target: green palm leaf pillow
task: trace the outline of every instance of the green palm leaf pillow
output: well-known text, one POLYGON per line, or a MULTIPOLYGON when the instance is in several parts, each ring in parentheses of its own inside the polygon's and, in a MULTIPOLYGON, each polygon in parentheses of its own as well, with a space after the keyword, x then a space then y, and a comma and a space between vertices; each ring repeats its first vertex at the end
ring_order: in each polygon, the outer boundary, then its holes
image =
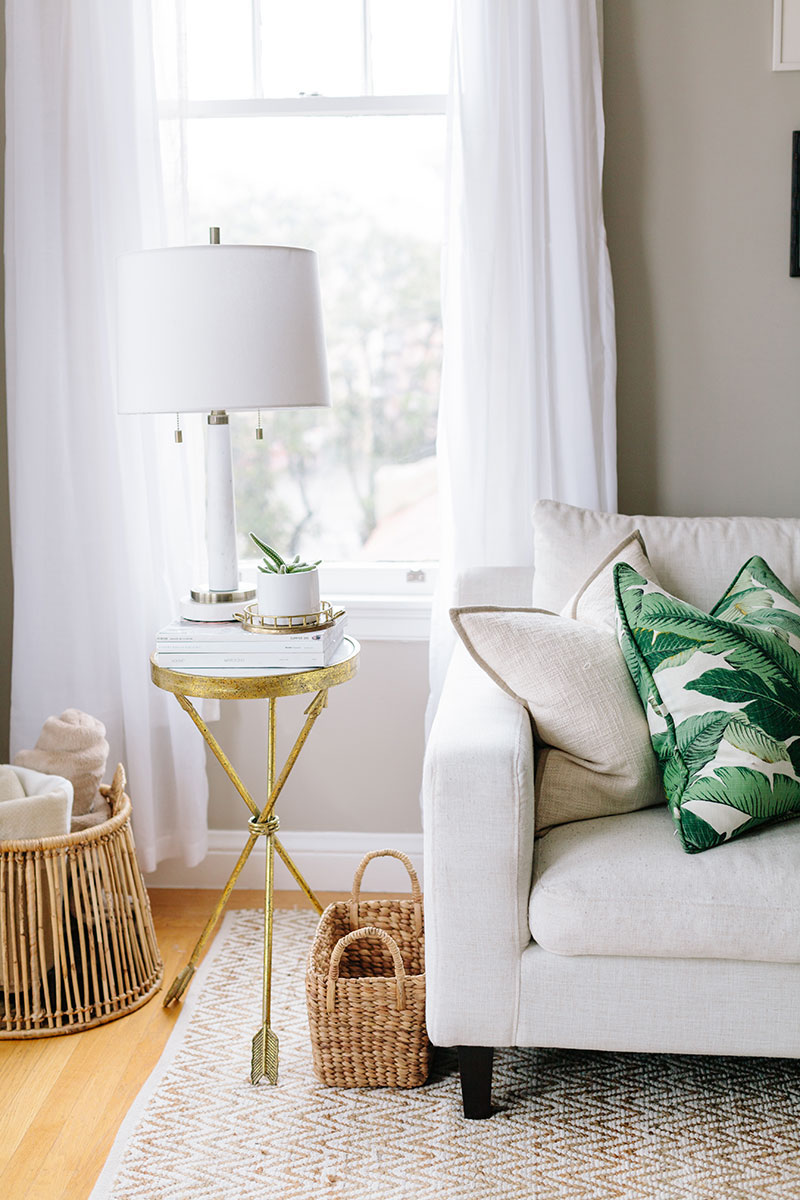
POLYGON ((645 708, 652 742, 662 772, 669 808, 686 852, 701 852, 765 823, 800 815, 800 603, 758 556, 747 562, 709 615, 675 598, 622 562, 614 570, 618 638, 629 670, 645 708))

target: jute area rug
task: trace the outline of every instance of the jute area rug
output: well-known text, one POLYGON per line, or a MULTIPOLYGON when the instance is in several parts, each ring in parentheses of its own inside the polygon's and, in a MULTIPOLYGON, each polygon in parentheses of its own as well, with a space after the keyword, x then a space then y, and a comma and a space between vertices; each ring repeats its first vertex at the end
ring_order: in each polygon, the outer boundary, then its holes
POLYGON ((429 1084, 419 1090, 329 1090, 317 1082, 312 1071, 303 986, 305 961, 317 921, 312 912, 276 912, 273 1026, 281 1041, 279 1086, 249 1083, 250 1043, 260 1021, 261 916, 253 912, 230 913, 184 1001, 184 1010, 160 1062, 128 1117, 91 1199, 128 1200, 310 1200, 321 1196, 333 1200, 562 1200, 796 1200, 800 1195, 800 1062, 781 1060, 625 1055, 552 1050, 502 1051, 496 1056, 493 1096, 499 1111, 487 1122, 463 1121, 454 1053, 438 1052, 429 1084))

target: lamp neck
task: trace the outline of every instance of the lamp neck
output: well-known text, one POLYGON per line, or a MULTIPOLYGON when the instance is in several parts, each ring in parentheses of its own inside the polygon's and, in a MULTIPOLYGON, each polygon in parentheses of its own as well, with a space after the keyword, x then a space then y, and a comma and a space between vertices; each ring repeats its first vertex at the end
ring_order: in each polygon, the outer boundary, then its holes
POLYGON ((227 412, 224 410, 212 410, 208 416, 207 421, 208 425, 225 425, 229 424, 229 418, 227 412))

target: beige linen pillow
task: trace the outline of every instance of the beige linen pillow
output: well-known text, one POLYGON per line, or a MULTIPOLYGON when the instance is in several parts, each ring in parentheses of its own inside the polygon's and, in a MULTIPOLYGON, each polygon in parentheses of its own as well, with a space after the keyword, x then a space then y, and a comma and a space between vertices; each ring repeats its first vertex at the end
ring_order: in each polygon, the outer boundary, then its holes
POLYGON ((561 611, 562 616, 586 622, 595 627, 616 631, 616 609, 613 567, 620 562, 625 562, 637 572, 660 586, 660 582, 648 558, 643 538, 639 529, 623 538, 603 559, 574 594, 561 611))
POLYGON ((535 823, 537 835, 566 822, 628 812, 664 802, 659 773, 642 707, 613 632, 538 609, 515 609, 481 606, 450 610, 453 625, 473 658, 501 688, 527 707, 533 721, 535 736, 544 748, 538 749, 535 785, 535 823))

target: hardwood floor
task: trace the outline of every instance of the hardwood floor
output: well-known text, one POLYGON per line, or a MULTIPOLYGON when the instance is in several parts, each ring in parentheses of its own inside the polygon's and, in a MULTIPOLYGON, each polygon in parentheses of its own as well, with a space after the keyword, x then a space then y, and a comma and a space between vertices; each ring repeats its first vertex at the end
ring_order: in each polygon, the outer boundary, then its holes
MULTIPOLYGON (((164 1010, 160 993, 140 1009, 120 1019, 82 1033, 22 1041, 0 1041, 0 1196, 5 1200, 85 1200, 98 1177, 123 1118, 158 1059, 178 1016, 178 1006, 164 1010)), ((215 891, 151 890, 153 916, 164 965, 164 987, 185 963, 217 897, 215 891)), ((227 908, 261 908, 262 892, 234 891, 227 908)), ((299 891, 276 892, 276 906, 289 909, 307 903, 299 891)), ((331 893, 318 893, 323 905, 342 897, 331 893)))

